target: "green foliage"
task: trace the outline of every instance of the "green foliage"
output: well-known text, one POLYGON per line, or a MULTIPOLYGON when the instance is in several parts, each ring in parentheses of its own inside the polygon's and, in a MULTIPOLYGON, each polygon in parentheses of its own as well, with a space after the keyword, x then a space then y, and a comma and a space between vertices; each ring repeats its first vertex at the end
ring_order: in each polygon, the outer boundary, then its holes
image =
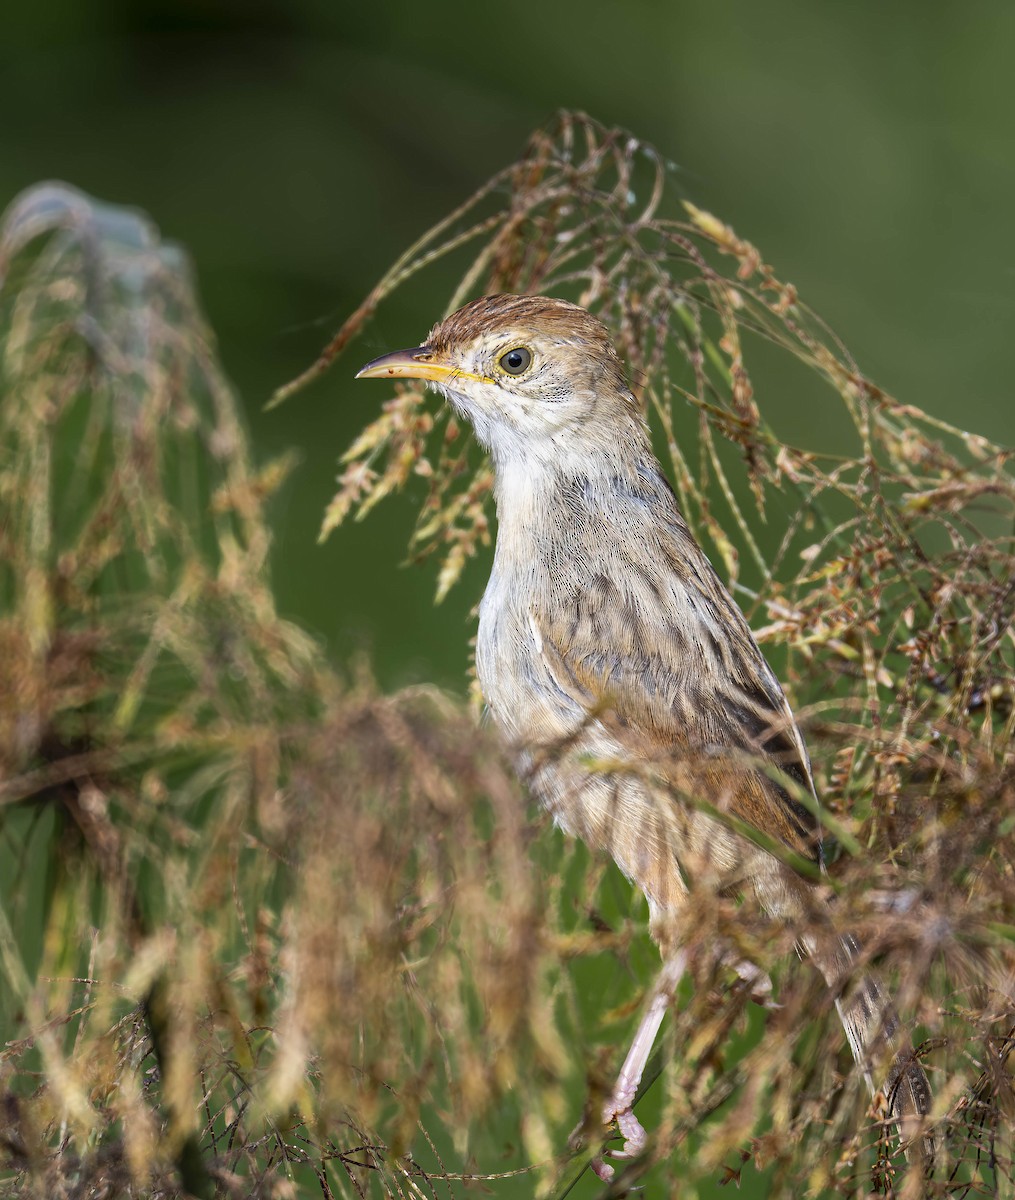
MULTIPOLYGON (((7 993, 0 1078, 6 1113, 1 1191, 10 1195, 455 1195, 479 1185, 498 1193, 561 1195, 585 1162, 566 1147, 583 1105, 595 1112, 654 969, 641 906, 615 874, 536 823, 490 740, 458 703, 425 688, 380 697, 360 666, 339 674, 309 637, 277 616, 266 566, 270 537, 264 504, 290 468, 286 459, 256 470, 181 257, 143 218, 51 184, 19 197, 0 224, 0 794, 2 809, 0 948, 7 993)), ((390 291, 437 257, 478 247, 448 308, 482 290, 569 292, 604 315, 631 365, 689 519, 735 581, 795 697, 841 854, 831 867, 837 914, 895 981, 901 1010, 920 1024, 940 1135, 932 1192, 1001 1195, 1010 1187, 1013 857, 1013 482, 1009 454, 879 392, 749 244, 696 207, 668 216, 666 167, 638 140, 570 114, 399 261, 323 356, 325 367, 390 291), (768 428, 747 365, 764 342, 813 372, 815 401, 848 418, 835 455, 800 448, 768 428), (775 555, 764 554, 753 531, 764 518, 784 532, 775 555)), ((687 1194, 765 1170, 772 1194, 920 1193, 853 1068, 821 981, 793 958, 794 935, 724 897, 696 897, 693 941, 722 936, 777 977, 780 1008, 760 1018, 725 975, 696 977, 669 1030, 650 1148, 621 1178, 687 1194)), ((351 450, 326 528, 392 494, 415 472, 430 483, 413 550, 442 555, 442 592, 489 533, 489 474, 460 429, 402 388, 351 450)))

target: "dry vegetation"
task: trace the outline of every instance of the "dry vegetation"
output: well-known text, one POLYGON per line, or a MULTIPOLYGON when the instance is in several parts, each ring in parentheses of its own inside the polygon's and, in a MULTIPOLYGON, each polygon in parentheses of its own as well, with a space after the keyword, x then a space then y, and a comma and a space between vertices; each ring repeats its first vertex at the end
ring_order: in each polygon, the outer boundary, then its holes
MULTIPOLYGON (((654 968, 641 905, 616 875, 544 827, 463 705, 425 689, 383 697, 361 676, 341 677, 304 633, 276 617, 268 575, 265 501, 288 471, 285 460, 255 469, 181 259, 142 218, 52 185, 21 196, 0 224, 0 812, 3 1134, 0 1194, 49 1196, 564 1195, 588 1161, 567 1151, 567 1132, 608 1083, 654 968)), ((929 1181, 907 1172, 869 1101, 817 974, 795 960, 792 935, 724 900, 700 901, 695 936, 725 935, 774 974, 781 1008, 762 1015, 722 973, 685 992, 665 1040, 662 1077, 650 1094, 651 1149, 619 1177, 656 1195, 735 1178, 770 1195, 1011 1195, 1015 803, 1012 750, 1015 727, 1015 488, 1009 452, 897 402, 873 385, 752 246, 693 205, 674 216, 667 167, 637 140, 567 113, 515 163, 404 255, 320 359, 323 370, 389 292, 441 254, 473 255, 449 308, 482 291, 537 290, 580 300, 611 324, 651 414, 687 516, 753 619, 801 714, 827 811, 837 912, 894 981, 936 1090, 939 1149, 929 1181), (761 347, 800 360, 838 432, 836 454, 801 449, 769 427, 747 370, 761 347)), ((401 387, 349 452, 324 531, 420 476, 428 489, 412 550, 440 554, 440 595, 489 536, 490 476, 462 428, 415 390, 401 387)))

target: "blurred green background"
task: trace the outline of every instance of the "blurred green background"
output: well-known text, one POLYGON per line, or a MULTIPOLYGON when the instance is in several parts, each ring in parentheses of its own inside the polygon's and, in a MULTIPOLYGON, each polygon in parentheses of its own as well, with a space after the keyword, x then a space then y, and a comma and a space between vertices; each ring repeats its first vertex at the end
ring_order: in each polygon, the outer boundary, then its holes
MULTIPOLYGON (((413 514, 411 498, 390 504, 319 548, 315 539, 341 450, 384 397, 382 386, 352 383, 355 367, 382 350, 415 343, 444 308, 450 274, 436 270, 395 296, 326 379, 274 412, 262 411, 271 390, 303 369, 387 265, 410 241, 522 150, 528 133, 562 106, 583 108, 604 122, 624 124, 672 158, 683 193, 732 223, 837 331, 869 374, 898 397, 1010 442, 1015 308, 1015 105, 1011 83, 1015 6, 1002 0, 817 3, 813 0, 654 3, 649 0, 517 0, 494 6, 398 0, 356 5, 326 0, 171 0, 144 5, 122 0, 8 0, 0 19, 0 203, 41 177, 63 178, 104 199, 141 206, 191 253, 227 370, 242 394, 259 458, 295 445, 304 461, 275 504, 275 574, 281 609, 323 636, 337 662, 363 647, 386 687, 424 677, 461 690, 467 661, 468 613, 482 579, 482 564, 439 610, 432 607, 435 568, 400 568, 413 514)), ((812 399, 813 380, 768 373, 758 400, 780 433, 805 446, 820 438, 822 418, 812 399)))

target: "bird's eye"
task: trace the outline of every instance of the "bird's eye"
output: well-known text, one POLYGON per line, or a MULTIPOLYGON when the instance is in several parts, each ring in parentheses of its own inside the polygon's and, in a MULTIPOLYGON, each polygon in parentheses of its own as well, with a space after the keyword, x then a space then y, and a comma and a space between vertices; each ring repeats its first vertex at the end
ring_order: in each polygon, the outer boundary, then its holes
POLYGON ((508 351, 500 357, 499 364, 506 373, 516 376, 523 374, 532 363, 532 353, 527 347, 517 347, 508 351))

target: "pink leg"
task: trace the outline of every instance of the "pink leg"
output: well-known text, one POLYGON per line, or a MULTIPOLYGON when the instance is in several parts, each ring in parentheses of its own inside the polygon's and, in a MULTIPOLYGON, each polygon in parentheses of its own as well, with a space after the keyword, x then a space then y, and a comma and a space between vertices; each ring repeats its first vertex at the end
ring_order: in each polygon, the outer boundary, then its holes
MULTIPOLYGON (((635 1157, 645 1148, 646 1132, 633 1113, 632 1106, 647 1062, 664 1016, 685 969, 687 956, 684 951, 678 951, 662 968, 649 1003, 624 1062, 611 1096, 603 1111, 603 1124, 608 1127, 615 1121, 624 1141, 622 1148, 610 1152, 611 1156, 619 1158, 635 1157)), ((593 1171, 604 1181, 610 1180, 615 1172, 612 1167, 598 1158, 592 1162, 593 1171)))

